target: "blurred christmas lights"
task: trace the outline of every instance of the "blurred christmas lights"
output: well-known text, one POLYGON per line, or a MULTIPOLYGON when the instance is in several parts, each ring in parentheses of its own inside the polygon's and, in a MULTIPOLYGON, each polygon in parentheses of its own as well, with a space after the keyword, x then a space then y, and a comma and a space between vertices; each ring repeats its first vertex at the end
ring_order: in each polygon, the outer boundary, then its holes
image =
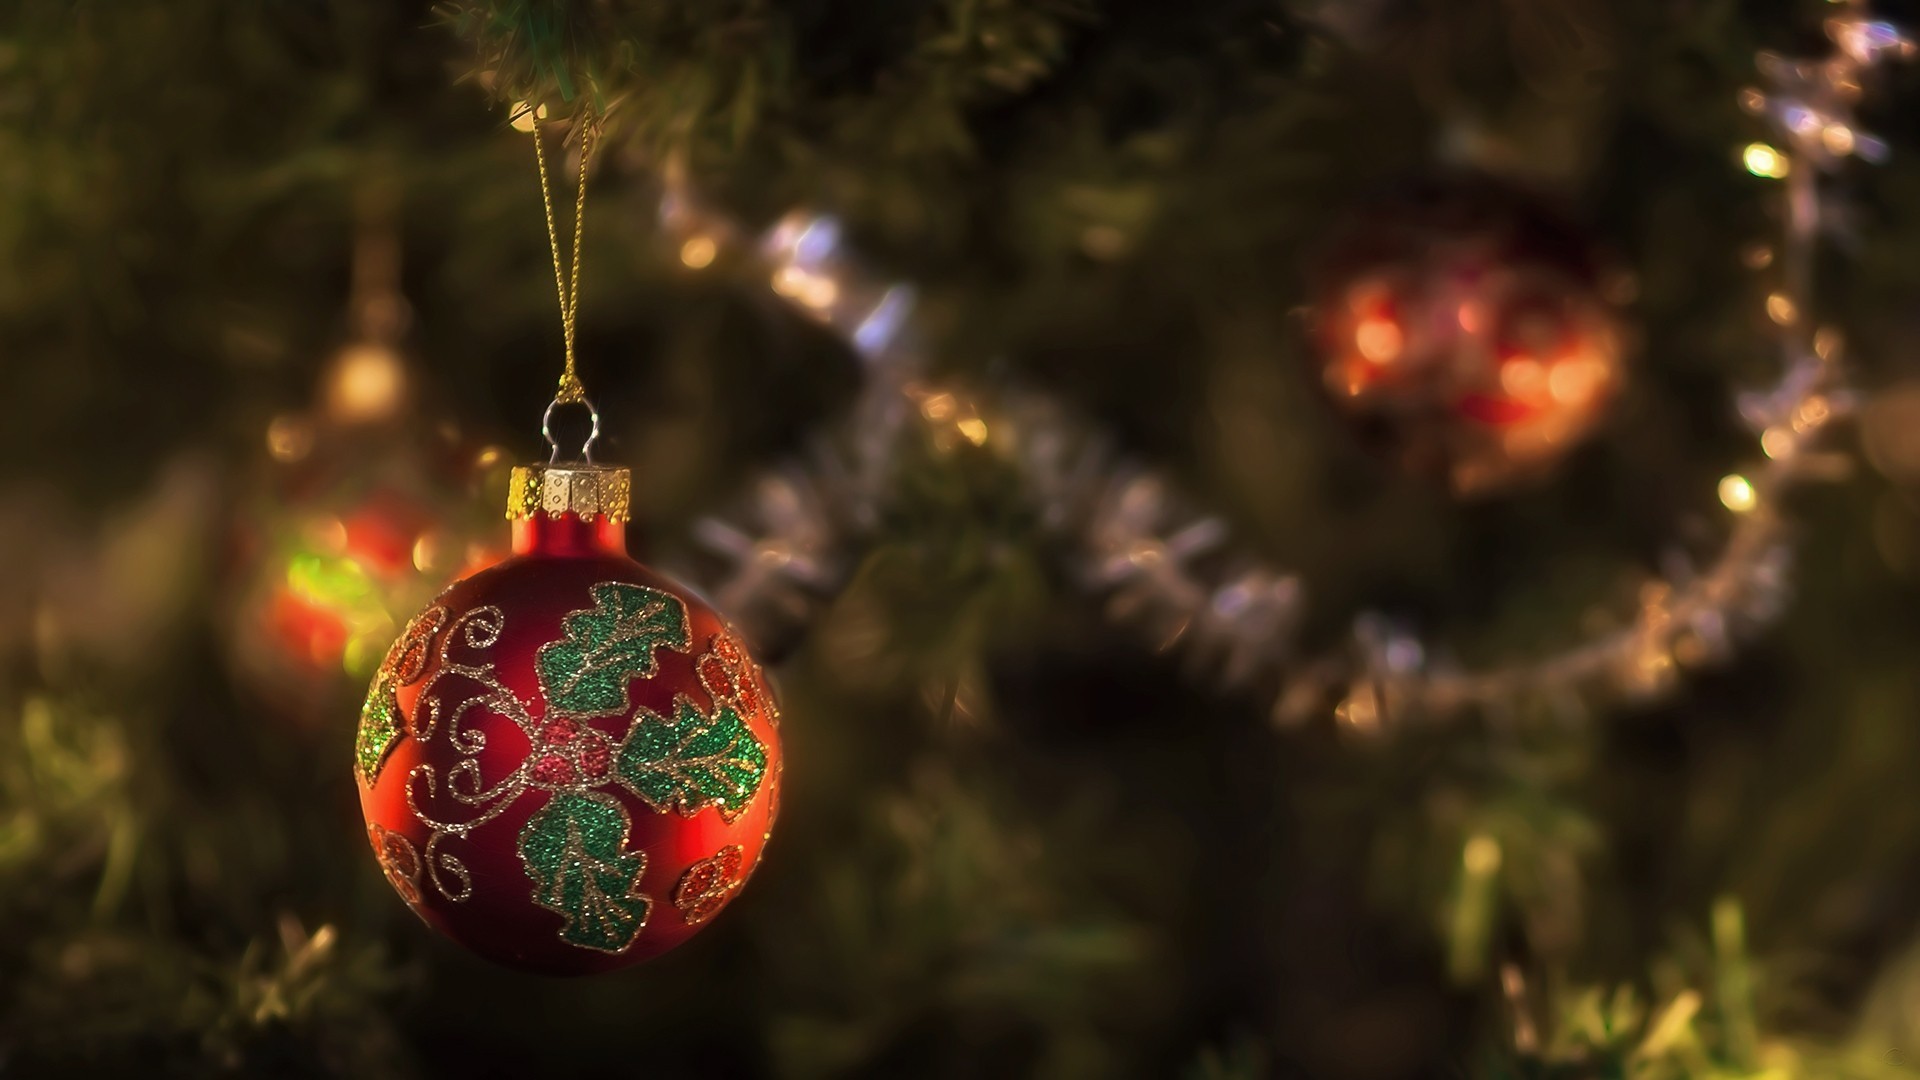
POLYGON ((340 351, 324 377, 324 401, 330 419, 344 423, 372 423, 397 416, 408 393, 408 376, 398 346, 411 318, 411 308, 400 291, 400 244, 394 220, 395 196, 385 185, 371 181, 361 189, 357 202, 358 224, 355 235, 349 303, 352 340, 340 351))
MULTIPOLYGON (((693 531, 695 542, 723 564, 717 574, 704 575, 690 567, 680 568, 688 579, 700 581, 717 604, 754 642, 763 644, 808 618, 817 602, 837 589, 850 569, 849 551, 877 521, 899 435, 918 412, 910 391, 922 360, 908 329, 914 294, 903 286, 873 284, 853 273, 841 249, 839 223, 830 217, 791 213, 759 238, 749 238, 733 220, 701 204, 689 189, 681 163, 670 160, 663 172, 658 217, 679 261, 689 269, 702 270, 728 251, 749 262, 776 295, 851 342, 865 366, 861 390, 839 435, 816 440, 806 455, 760 477, 733 512, 697 521, 693 531)), ((985 438, 984 426, 974 426, 966 439, 985 438)))
MULTIPOLYGON (((1595 698, 1643 699, 1672 689, 1681 670, 1725 659, 1738 631, 1775 619, 1785 606, 1792 549, 1775 500, 1794 483, 1834 476, 1836 455, 1805 452, 1808 444, 1855 409, 1856 397, 1840 383, 1838 334, 1814 325, 1814 247, 1824 221, 1817 177, 1850 157, 1879 161, 1886 144, 1859 130, 1853 112, 1870 66, 1914 54, 1914 45, 1890 24, 1869 19, 1859 3, 1825 22, 1834 54, 1807 62, 1761 53, 1757 65, 1768 87, 1741 91, 1742 106, 1771 123, 1774 138, 1747 144, 1737 157, 1748 173, 1785 182, 1786 224, 1780 245, 1756 245, 1742 254, 1744 265, 1778 279, 1761 306, 1780 334, 1784 371, 1773 387, 1736 396, 1764 456, 1748 471, 1723 477, 1716 494, 1730 516, 1729 536, 1716 561, 1696 569, 1680 559, 1641 589, 1640 605, 1626 624, 1551 655, 1475 671, 1453 665, 1399 624, 1370 613, 1355 619, 1350 648, 1311 659, 1295 652, 1306 589, 1297 577, 1233 552, 1220 519, 1192 515, 1156 474, 1114 460, 1101 436, 1042 395, 1009 390, 990 405, 915 378, 919 356, 902 337, 911 308, 911 290, 867 275, 845 251, 837 222, 817 215, 792 214, 750 246, 724 217, 696 206, 680 169, 668 168, 660 218, 690 268, 708 266, 722 248, 751 249, 775 294, 846 336, 870 366, 849 443, 765 480, 747 513, 757 528, 709 518, 696 528, 700 540, 730 563, 715 592, 723 608, 805 614, 804 595, 830 586, 846 568, 841 546, 870 522, 882 494, 880 470, 903 423, 915 416, 940 439, 994 447, 1021 466, 1044 523, 1076 541, 1079 578, 1110 610, 1229 687, 1271 692, 1275 721, 1291 724, 1324 711, 1330 697, 1340 727, 1360 734, 1474 710, 1499 720, 1532 703, 1559 714, 1583 714, 1595 698)), ((1354 346, 1374 364, 1392 364, 1406 344, 1398 327, 1361 322, 1354 330, 1354 346)), ((1483 844, 1469 854, 1469 872, 1490 862, 1483 844)), ((1477 312, 1462 309, 1460 325, 1471 333, 1477 312)))
POLYGON ((402 403, 406 387, 406 375, 401 360, 392 348, 382 344, 363 342, 350 345, 339 354, 326 378, 326 407, 333 419, 350 423, 384 420, 394 416, 402 403))
POLYGON ((495 514, 472 515, 474 489, 503 485, 507 461, 497 446, 471 451, 451 425, 421 429, 404 413, 410 376, 397 346, 409 320, 409 305, 399 291, 400 252, 392 191, 374 181, 360 192, 348 313, 351 338, 323 372, 314 409, 277 415, 266 425, 265 444, 273 465, 248 528, 236 540, 236 606, 231 623, 234 657, 244 681, 262 686, 300 686, 296 711, 322 712, 344 676, 360 681, 370 675, 402 620, 452 572, 475 569, 505 556, 498 543, 472 539, 496 532, 495 514))

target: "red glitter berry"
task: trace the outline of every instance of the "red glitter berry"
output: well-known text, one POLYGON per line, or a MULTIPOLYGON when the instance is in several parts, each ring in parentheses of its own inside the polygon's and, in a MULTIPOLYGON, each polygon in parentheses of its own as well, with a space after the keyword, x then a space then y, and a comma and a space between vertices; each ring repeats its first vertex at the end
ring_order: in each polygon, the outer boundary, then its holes
POLYGON ((590 778, 600 778, 608 773, 611 762, 611 750, 605 742, 599 742, 588 745, 580 752, 579 761, 581 770, 590 778))
POLYGON ((532 774, 535 781, 540 784, 552 786, 563 786, 573 783, 577 777, 576 770, 570 762, 556 754, 548 754, 536 761, 532 774))
POLYGON ((759 711, 761 706, 761 699, 758 687, 752 677, 739 679, 737 686, 737 697, 743 709, 750 713, 759 711))
POLYGON ((556 746, 567 744, 580 733, 581 728, 578 722, 569 718, 562 717, 548 721, 542 729, 542 737, 545 743, 556 746))

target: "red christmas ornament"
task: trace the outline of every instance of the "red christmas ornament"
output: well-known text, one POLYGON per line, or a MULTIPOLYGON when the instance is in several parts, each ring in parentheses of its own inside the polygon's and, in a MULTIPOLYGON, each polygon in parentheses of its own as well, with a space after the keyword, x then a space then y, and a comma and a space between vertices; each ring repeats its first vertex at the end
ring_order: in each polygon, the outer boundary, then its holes
POLYGON ((358 732, 356 770, 370 840, 389 881, 422 920, 466 947, 500 963, 550 974, 584 974, 618 968, 655 956, 683 942, 727 904, 758 863, 775 815, 781 767, 777 708, 758 668, 724 620, 688 590, 629 559, 623 544, 631 477, 626 469, 586 464, 515 469, 509 501, 514 555, 457 583, 411 620, 373 680, 358 732))
POLYGON ((224 628, 236 680, 278 715, 302 723, 323 723, 375 671, 387 642, 450 574, 497 562, 508 554, 495 514, 475 513, 474 492, 506 487, 507 468, 497 464, 499 452, 430 426, 346 429, 292 414, 274 419, 267 432, 272 461, 263 461, 231 530, 227 558, 229 595, 224 628))
POLYGON ((1572 228, 1519 192, 1482 180, 1436 182, 1369 207, 1323 266, 1317 322, 1323 383, 1339 409, 1355 422, 1363 437, 1416 473, 1441 476, 1461 495, 1496 491, 1539 478, 1596 429, 1624 381, 1623 336, 1614 307, 1602 296, 1600 275, 1589 246, 1572 228))

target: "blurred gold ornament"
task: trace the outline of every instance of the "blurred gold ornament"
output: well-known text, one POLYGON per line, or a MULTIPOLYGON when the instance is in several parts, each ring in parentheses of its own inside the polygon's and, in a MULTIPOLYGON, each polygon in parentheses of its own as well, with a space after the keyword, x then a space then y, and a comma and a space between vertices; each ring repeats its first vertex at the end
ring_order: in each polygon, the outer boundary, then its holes
POLYGON ((396 413, 404 400, 407 388, 406 371, 396 351, 388 345, 370 342, 360 342, 347 346, 339 355, 327 377, 326 398, 328 415, 334 420, 347 423, 371 422, 390 418, 396 413))
POLYGON ((313 450, 314 432, 312 423, 304 417, 286 414, 274 418, 268 425, 266 439, 270 455, 278 462, 293 463, 303 459, 313 450))

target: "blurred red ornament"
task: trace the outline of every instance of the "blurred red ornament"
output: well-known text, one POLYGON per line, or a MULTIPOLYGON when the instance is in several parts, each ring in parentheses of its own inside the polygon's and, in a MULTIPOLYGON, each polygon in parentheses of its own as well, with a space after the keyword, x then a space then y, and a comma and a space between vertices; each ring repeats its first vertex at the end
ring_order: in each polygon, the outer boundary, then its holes
POLYGON ((1320 275, 1317 333, 1323 384, 1339 410, 1353 421, 1363 437, 1416 474, 1439 476, 1463 496, 1503 490, 1543 477, 1600 424, 1624 382, 1624 337, 1615 307, 1605 298, 1592 246, 1568 224, 1522 193, 1484 179, 1436 181, 1369 206, 1337 242, 1320 275))
POLYGON ((760 670, 722 619, 694 594, 627 557, 623 535, 631 480, 625 469, 579 465, 516 468, 509 497, 514 555, 456 583, 410 621, 373 678, 356 742, 356 772, 370 840, 388 879, 423 921, 469 949, 502 964, 550 974, 588 974, 651 958, 683 942, 733 898, 759 861, 776 812, 781 764, 776 708, 760 670))
POLYGON ((233 605, 228 624, 231 657, 239 680, 287 711, 314 717, 336 709, 348 682, 368 678, 404 616, 424 602, 449 572, 467 572, 505 557, 507 548, 497 539, 497 515, 474 513, 474 494, 506 480, 495 450, 480 451, 450 433, 420 431, 412 427, 338 429, 292 414, 275 419, 267 431, 272 463, 263 474, 258 494, 244 504, 233 533, 233 605))

